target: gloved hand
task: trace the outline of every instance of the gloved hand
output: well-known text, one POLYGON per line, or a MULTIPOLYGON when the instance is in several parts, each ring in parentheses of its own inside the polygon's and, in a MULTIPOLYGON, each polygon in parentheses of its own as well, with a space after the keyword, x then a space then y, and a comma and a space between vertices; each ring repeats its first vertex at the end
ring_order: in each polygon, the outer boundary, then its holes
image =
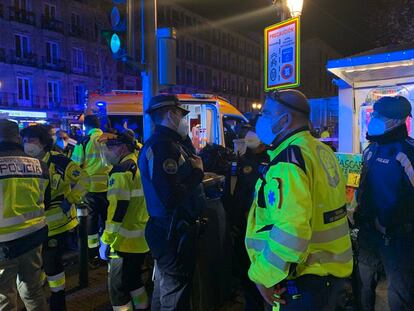
POLYGON ((105 243, 101 240, 100 242, 99 253, 101 259, 105 261, 109 260, 109 258, 108 256, 110 251, 110 247, 109 245, 105 243))
POLYGON ((72 206, 72 204, 66 199, 64 199, 61 204, 61 207, 64 213, 67 214, 70 210, 72 206))

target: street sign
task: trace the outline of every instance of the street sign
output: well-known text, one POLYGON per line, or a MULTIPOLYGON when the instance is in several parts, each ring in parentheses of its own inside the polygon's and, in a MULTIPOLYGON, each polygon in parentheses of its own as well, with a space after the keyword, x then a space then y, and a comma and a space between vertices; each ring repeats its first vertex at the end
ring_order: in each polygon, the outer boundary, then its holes
POLYGON ((300 85, 300 18, 296 17, 268 27, 264 31, 264 39, 265 45, 264 49, 265 53, 264 57, 265 91, 268 91, 276 89, 283 89, 296 87, 300 85))

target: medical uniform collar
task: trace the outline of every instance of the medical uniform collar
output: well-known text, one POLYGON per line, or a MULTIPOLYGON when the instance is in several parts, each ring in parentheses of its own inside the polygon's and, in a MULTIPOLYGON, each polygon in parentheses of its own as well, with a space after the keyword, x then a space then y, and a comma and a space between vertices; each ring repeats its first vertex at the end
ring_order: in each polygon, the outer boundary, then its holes
POLYGON ((282 151, 295 140, 300 137, 307 135, 310 135, 309 129, 307 126, 298 129, 289 134, 282 142, 276 145, 274 145, 268 150, 268 154, 270 158, 270 160, 272 160, 282 151))
POLYGON ((396 141, 401 140, 408 138, 408 133, 407 129, 406 124, 402 124, 402 125, 382 135, 374 136, 370 136, 367 132, 366 138, 371 142, 376 142, 380 144, 385 144, 396 141))

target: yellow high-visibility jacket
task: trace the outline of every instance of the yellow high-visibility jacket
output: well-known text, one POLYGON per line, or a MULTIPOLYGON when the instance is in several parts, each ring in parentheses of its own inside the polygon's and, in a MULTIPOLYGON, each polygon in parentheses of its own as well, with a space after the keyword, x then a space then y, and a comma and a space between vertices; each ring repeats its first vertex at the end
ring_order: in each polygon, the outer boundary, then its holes
POLYGON ((60 153, 54 151, 50 151, 44 156, 43 160, 49 167, 50 180, 51 196, 50 209, 46 211, 46 218, 49 230, 49 237, 68 231, 76 227, 78 223, 77 219, 75 204, 80 203, 81 199, 87 191, 87 185, 82 184, 80 177, 81 169, 76 163, 60 153), (73 205, 68 213, 65 214, 61 208, 61 204, 64 199, 67 199, 73 205))
POLYGON ((144 236, 146 224, 149 218, 142 187, 140 172, 137 165, 137 157, 135 153, 132 153, 122 159, 119 165, 114 166, 109 177, 107 198, 109 202, 108 213, 105 229, 102 239, 103 242, 110 245, 112 250, 128 253, 147 253, 149 249, 144 236))
MULTIPOLYGON (((2 142, 0 145, 0 244, 24 238, 46 227, 45 214, 45 200, 49 201, 50 197, 50 191, 46 192, 49 182, 49 178, 48 169, 45 163, 24 153, 21 146, 14 143, 2 142)), ((26 241, 26 244, 30 244, 30 241, 26 241)))
POLYGON ((340 167, 334 154, 330 148, 312 137, 305 128, 289 137, 274 149, 268 152, 271 161, 265 176, 256 181, 255 198, 249 213, 245 244, 251 261, 251 265, 248 273, 251 280, 268 288, 277 284, 287 278, 295 278, 305 274, 310 274, 322 276, 331 275, 338 277, 347 277, 351 274, 353 266, 352 250, 346 214, 345 185, 340 167))
POLYGON ((86 183, 89 184, 88 192, 96 192, 98 193, 107 191, 107 186, 108 174, 112 167, 106 165, 102 160, 102 155, 101 144, 97 141, 103 133, 102 130, 96 128, 89 131, 88 135, 75 146, 71 159, 79 165, 82 169, 80 178, 86 183))

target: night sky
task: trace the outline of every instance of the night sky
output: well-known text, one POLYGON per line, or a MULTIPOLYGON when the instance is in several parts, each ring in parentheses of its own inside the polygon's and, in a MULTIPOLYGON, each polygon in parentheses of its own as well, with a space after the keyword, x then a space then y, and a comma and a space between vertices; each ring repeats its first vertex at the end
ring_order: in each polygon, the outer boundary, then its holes
MULTIPOLYGON (((366 0, 304 0, 304 8, 302 14, 302 39, 317 37, 322 39, 343 55, 351 55, 366 50, 369 45, 367 34, 366 10, 365 6, 366 0)), ((263 28, 279 21, 278 20, 275 7, 270 6, 272 0, 176 0, 177 3, 203 16, 216 21, 245 33, 250 32, 261 33, 263 28)))

